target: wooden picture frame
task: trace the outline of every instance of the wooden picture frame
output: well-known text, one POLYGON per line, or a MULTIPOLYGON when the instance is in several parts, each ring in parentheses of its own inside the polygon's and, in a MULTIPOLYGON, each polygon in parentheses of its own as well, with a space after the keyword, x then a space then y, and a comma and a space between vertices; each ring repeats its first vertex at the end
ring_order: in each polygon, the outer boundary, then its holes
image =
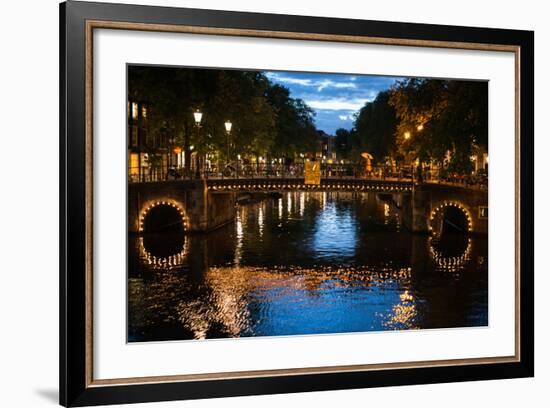
POLYGON ((60 5, 60 345, 60 403, 65 406, 78 406, 312 391, 525 377, 534 375, 534 55, 534 32, 524 31, 296 16, 68 1, 60 5), (92 281, 93 203, 92 157, 93 111, 92 89, 93 30, 102 28, 144 31, 289 39, 405 46, 514 52, 516 60, 515 118, 516 150, 515 166, 516 244, 516 351, 514 356, 346 366, 156 377, 95 380, 93 373, 92 281))

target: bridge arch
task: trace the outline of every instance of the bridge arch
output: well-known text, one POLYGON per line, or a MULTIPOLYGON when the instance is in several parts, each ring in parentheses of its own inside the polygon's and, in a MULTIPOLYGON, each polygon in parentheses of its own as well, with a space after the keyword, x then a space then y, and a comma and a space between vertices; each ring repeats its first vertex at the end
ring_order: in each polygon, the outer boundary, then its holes
POLYGON ((139 232, 156 232, 164 230, 183 231, 187 230, 187 221, 184 208, 180 203, 174 200, 166 199, 147 202, 142 208, 139 214, 139 232))
POLYGON ((470 234, 474 229, 473 218, 468 208, 463 203, 456 201, 443 201, 432 208, 428 223, 428 230, 433 234, 440 235, 445 231, 446 227, 451 226, 457 231, 463 231, 470 234))

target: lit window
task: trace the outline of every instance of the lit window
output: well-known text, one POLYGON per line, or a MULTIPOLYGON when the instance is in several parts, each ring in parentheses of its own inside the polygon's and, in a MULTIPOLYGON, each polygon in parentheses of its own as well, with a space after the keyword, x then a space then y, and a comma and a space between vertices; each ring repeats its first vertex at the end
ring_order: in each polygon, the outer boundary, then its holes
POLYGON ((146 118, 147 116, 147 108, 146 106, 142 106, 142 110, 141 113, 143 118, 146 118))
POLYGON ((138 106, 137 102, 133 102, 132 105, 132 117, 133 119, 137 119, 138 115, 138 106))
POLYGON ((129 159, 129 174, 132 176, 137 176, 139 173, 139 155, 136 153, 131 153, 129 159))

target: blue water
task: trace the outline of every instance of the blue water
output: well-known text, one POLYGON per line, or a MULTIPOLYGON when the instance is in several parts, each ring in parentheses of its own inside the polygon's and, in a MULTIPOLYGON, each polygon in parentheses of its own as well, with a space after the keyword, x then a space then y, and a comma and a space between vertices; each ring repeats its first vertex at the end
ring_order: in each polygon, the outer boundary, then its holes
POLYGON ((402 228, 400 215, 373 193, 313 193, 297 192, 238 207, 235 222, 208 234, 187 235, 170 233, 129 237, 128 304, 128 341, 150 341, 237 337, 317 334, 371 331, 481 326, 487 326, 487 237, 452 236, 438 241, 427 236, 411 234, 402 228))

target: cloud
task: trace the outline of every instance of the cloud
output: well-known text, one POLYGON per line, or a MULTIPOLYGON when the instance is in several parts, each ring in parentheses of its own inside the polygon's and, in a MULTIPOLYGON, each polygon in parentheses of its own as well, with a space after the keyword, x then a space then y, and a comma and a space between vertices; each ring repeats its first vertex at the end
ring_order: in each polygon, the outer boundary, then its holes
POLYGON ((369 75, 295 72, 269 71, 265 73, 269 79, 288 88, 292 97, 301 99, 315 111, 315 125, 328 133, 333 133, 340 127, 349 128, 353 125, 356 113, 368 102, 374 101, 379 92, 390 88, 400 78, 394 77, 385 77, 369 75))
POLYGON ((349 82, 336 82, 329 80, 321 80, 323 81, 318 81, 316 84, 318 93, 319 91, 320 93, 323 89, 333 87, 331 88, 336 88, 340 89, 345 88, 356 88, 356 84, 349 82))
POLYGON ((305 101, 310 107, 314 109, 325 110, 335 110, 356 111, 360 110, 367 102, 371 102, 375 96, 364 98, 352 98, 354 99, 339 97, 335 98, 313 99, 305 99, 305 101))
POLYGON ((313 87, 317 88, 317 91, 320 92, 327 88, 334 88, 338 89, 351 88, 356 88, 356 84, 351 82, 339 82, 327 79, 321 79, 313 80, 309 78, 303 78, 288 76, 284 76, 277 73, 271 73, 267 73, 268 78, 280 83, 298 85, 305 87, 313 87))
POLYGON ((317 86, 309 79, 303 79, 299 78, 287 77, 275 76, 274 79, 278 82, 286 83, 291 84, 295 84, 303 86, 317 86))
POLYGON ((351 115, 338 115, 338 118, 342 121, 352 121, 354 120, 354 116, 350 114, 351 115))

